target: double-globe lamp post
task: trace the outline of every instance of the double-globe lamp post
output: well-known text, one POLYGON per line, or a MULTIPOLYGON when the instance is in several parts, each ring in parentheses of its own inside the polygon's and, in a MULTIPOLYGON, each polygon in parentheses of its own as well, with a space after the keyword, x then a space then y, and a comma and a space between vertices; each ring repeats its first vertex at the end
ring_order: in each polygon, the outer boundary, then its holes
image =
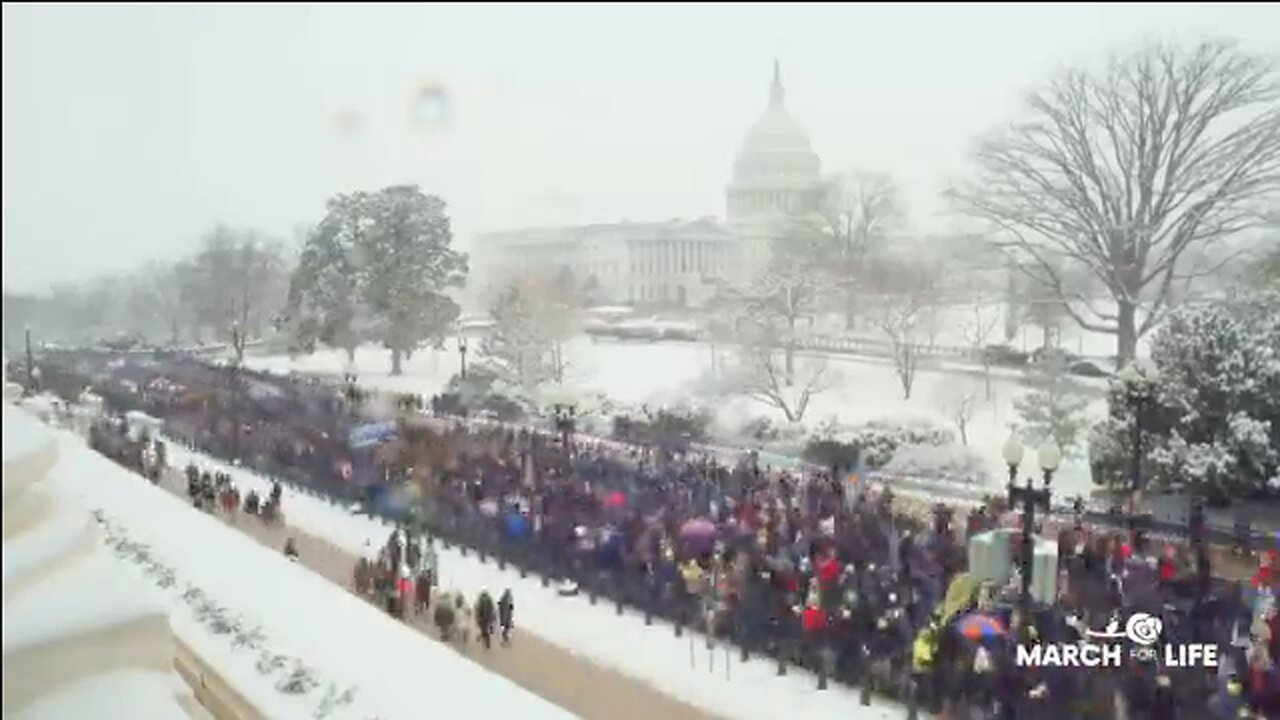
POLYGON ((1047 513, 1051 507, 1051 479, 1061 460, 1061 452, 1057 445, 1051 442, 1041 446, 1038 452, 1038 462, 1042 473, 1043 487, 1036 488, 1031 477, 1027 477, 1023 486, 1017 486, 1017 474, 1024 455, 1024 446, 1016 433, 1011 435, 1003 449, 1003 457, 1010 473, 1007 485, 1008 501, 1011 507, 1021 504, 1022 518, 1020 569, 1021 579, 1019 602, 1024 612, 1031 607, 1031 587, 1034 559, 1034 527, 1036 510, 1040 509, 1047 513))

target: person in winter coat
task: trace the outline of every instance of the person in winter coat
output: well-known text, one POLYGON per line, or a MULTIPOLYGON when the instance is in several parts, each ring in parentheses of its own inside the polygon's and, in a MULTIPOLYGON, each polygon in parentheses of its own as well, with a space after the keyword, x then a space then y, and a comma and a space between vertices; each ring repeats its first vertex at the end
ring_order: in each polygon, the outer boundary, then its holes
POLYGON ((456 625, 461 634, 460 638, 463 645, 466 645, 469 641, 470 624, 472 620, 472 610, 468 605, 463 595, 459 592, 454 599, 454 607, 456 618, 456 625))
POLYGON ((258 515, 260 508, 260 498, 256 490, 250 490, 244 502, 244 513, 251 515, 258 515))
POLYGON ((486 649, 490 649, 495 622, 495 608, 493 600, 487 590, 482 590, 476 602, 474 615, 480 638, 486 649))
POLYGON ((501 628, 501 639, 504 644, 510 643, 510 635, 513 625, 514 602, 512 593, 509 588, 504 590, 498 601, 498 621, 501 628))
POLYGON ((457 623, 457 617, 452 600, 448 593, 442 593, 440 598, 435 607, 433 614, 433 621, 439 631, 441 639, 446 642, 450 641, 457 623))
POLYGON ((291 537, 286 539, 284 547, 284 553, 286 557, 292 561, 297 562, 299 558, 299 553, 294 539, 291 537))
POLYGON ((414 590, 414 602, 415 612, 420 613, 424 612, 430 607, 433 582, 430 572, 424 568, 419 571, 416 578, 416 582, 414 590))

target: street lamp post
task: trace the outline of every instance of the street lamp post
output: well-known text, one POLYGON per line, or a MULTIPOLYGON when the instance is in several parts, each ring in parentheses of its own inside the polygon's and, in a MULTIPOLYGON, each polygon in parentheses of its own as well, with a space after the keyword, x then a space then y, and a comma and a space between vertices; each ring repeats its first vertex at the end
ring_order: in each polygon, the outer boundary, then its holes
POLYGON ((1047 513, 1051 508, 1051 487, 1052 477, 1061 460, 1061 453, 1057 446, 1051 442, 1041 447, 1038 453, 1038 460, 1042 473, 1043 487, 1035 488, 1031 477, 1027 477, 1023 486, 1016 486, 1016 475, 1024 453, 1024 448, 1016 435, 1012 435, 1003 450, 1004 459, 1009 468, 1009 480, 1007 486, 1008 499, 1011 507, 1020 503, 1022 511, 1022 554, 1020 558, 1021 581, 1019 603, 1024 612, 1031 606, 1031 587, 1034 559, 1034 531, 1035 515, 1037 508, 1047 513))
POLYGON ((239 404, 240 368, 245 344, 244 337, 239 321, 235 320, 232 325, 232 347, 234 355, 229 370, 231 397, 232 443, 231 447, 233 460, 239 458, 239 443, 240 431, 239 404))
POLYGON ((33 353, 31 341, 31 331, 29 325, 25 327, 25 353, 27 377, 26 390, 26 394, 30 395, 35 393, 35 383, 36 379, 33 353))
POLYGON ((1195 554, 1196 570, 1197 597, 1202 598, 1206 597, 1209 591, 1211 571, 1205 536, 1206 526, 1204 508, 1201 500, 1193 495, 1188 519, 1190 540, 1195 554))
POLYGON ((554 422, 556 430, 560 435, 563 447, 568 454, 570 448, 571 435, 576 431, 576 405, 570 404, 555 403, 553 407, 554 422))
POLYGON ((460 377, 465 380, 467 371, 466 359, 468 347, 465 335, 460 335, 457 340, 460 359, 460 377))
POLYGON ((1137 551, 1141 551, 1145 541, 1144 532, 1145 525, 1144 518, 1138 514, 1138 500, 1142 485, 1142 430, 1147 411, 1152 399, 1152 385, 1158 378, 1158 373, 1154 367, 1143 367, 1136 362, 1128 364, 1120 374, 1120 378, 1125 385, 1127 402, 1132 415, 1131 436, 1131 448, 1128 511, 1127 521, 1131 546, 1137 551))

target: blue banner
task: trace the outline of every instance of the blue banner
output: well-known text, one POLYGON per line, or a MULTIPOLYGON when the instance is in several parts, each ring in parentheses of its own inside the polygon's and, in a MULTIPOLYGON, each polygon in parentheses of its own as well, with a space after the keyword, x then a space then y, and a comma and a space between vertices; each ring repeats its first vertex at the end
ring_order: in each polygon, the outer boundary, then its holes
POLYGON ((350 448, 356 449, 379 444, 393 438, 396 433, 396 424, 393 420, 376 423, 371 423, 359 426, 352 430, 349 437, 350 448))

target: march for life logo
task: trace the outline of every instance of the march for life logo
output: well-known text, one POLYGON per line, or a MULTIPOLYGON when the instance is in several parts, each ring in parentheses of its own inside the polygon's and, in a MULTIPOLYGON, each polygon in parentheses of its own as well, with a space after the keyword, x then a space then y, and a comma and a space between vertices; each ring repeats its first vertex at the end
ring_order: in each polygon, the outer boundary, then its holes
POLYGON ((1018 645, 1016 649, 1016 663, 1018 667, 1087 668, 1113 668, 1122 666, 1126 659, 1146 663, 1156 663, 1167 668, 1190 667, 1218 667, 1218 647, 1213 644, 1180 644, 1160 643, 1164 624, 1159 617, 1139 612, 1130 616, 1121 630, 1119 619, 1112 620, 1102 631, 1080 627, 1083 636, 1078 643, 1039 643, 1031 645, 1018 645))

